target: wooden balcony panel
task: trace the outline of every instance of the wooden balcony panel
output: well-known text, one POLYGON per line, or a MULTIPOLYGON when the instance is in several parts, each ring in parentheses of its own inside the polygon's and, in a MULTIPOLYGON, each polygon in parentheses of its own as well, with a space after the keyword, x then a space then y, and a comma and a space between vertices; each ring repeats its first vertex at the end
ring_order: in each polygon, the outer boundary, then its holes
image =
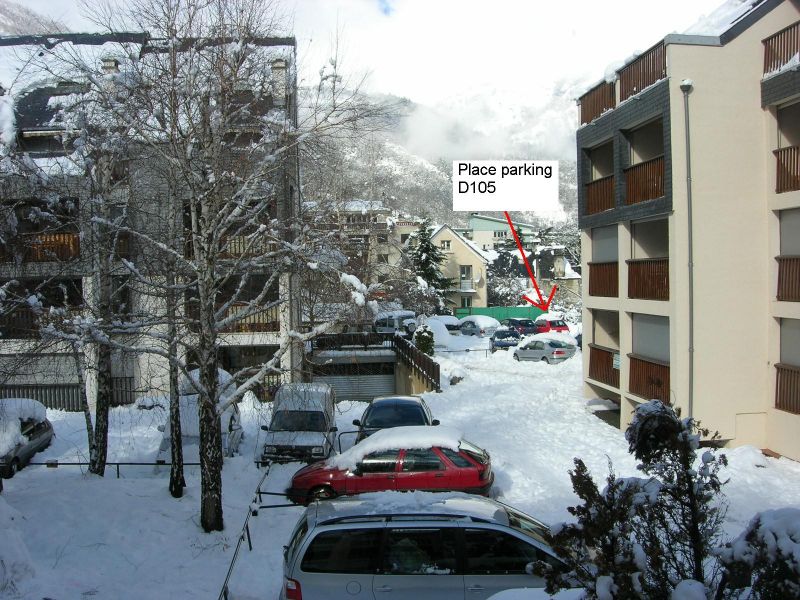
POLYGON ((800 146, 793 146, 779 149, 773 152, 776 158, 776 193, 782 193, 792 191, 800 190, 800 146))
MULTIPOLYGON (((80 241, 79 234, 75 232, 67 232, 65 233, 40 233, 24 234, 19 238, 20 248, 20 255, 23 262, 57 262, 73 260, 80 258, 80 241)), ((14 262, 15 254, 12 250, 4 248, 0 251, 0 262, 14 262)))
POLYGON ((794 56, 800 53, 800 21, 798 21, 762 41, 764 48, 764 66, 763 73, 766 74, 774 72, 790 62, 794 56))
POLYGON ((579 98, 582 125, 589 123, 601 115, 608 110, 613 109, 616 105, 615 87, 613 82, 609 83, 604 82, 590 90, 585 94, 579 98))
POLYGON ((589 296, 612 297, 618 297, 619 278, 618 275, 618 262, 609 262, 605 263, 589 263, 589 296))
POLYGON ((607 348, 593 344, 589 344, 590 352, 589 377, 595 380, 619 389, 619 369, 613 368, 613 362, 614 354, 618 354, 620 351, 607 348))
POLYGON ((778 263, 778 278, 777 301, 783 301, 800 302, 800 256, 778 256, 776 259, 778 263))
POLYGON ((776 393, 775 408, 795 414, 800 414, 800 367, 786 364, 776 363, 776 393))
POLYGON ((30 308, 20 307, 0 316, 0 340, 5 339, 27 339, 39 337, 39 332, 38 317, 30 308))
POLYGON ((620 90, 620 103, 660 80, 666 77, 666 56, 664 44, 661 42, 651 48, 635 60, 618 71, 620 90))
MULTIPOLYGON (((276 306, 251 314, 241 316, 225 327, 220 329, 220 333, 255 333, 278 332, 280 328, 279 310, 276 306)), ((186 316, 189 321, 188 326, 189 330, 196 333, 199 329, 198 319, 199 315, 196 306, 188 305, 186 309, 186 316)), ((247 311, 249 306, 245 303, 230 306, 225 314, 220 320, 247 311)))
POLYGON ((613 209, 615 205, 614 194, 614 176, 613 175, 595 180, 586 184, 586 213, 590 215, 613 209))
POLYGON ((630 375, 629 380, 629 392, 648 400, 657 399, 666 403, 670 403, 670 367, 668 363, 635 355, 629 354, 630 375))
POLYGON ((650 200, 659 198, 664 196, 664 157, 660 156, 625 169, 626 185, 626 192, 625 199, 627 206, 650 200))
POLYGON ((628 297, 634 299, 661 300, 669 300, 669 258, 655 258, 653 259, 638 259, 626 261, 628 268, 628 297))

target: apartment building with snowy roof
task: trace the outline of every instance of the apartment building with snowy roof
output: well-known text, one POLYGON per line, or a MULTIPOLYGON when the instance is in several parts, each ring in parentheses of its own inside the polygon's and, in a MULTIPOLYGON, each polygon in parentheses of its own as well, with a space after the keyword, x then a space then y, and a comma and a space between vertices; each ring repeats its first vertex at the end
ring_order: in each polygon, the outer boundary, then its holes
POLYGON ((577 132, 579 192, 579 224, 582 231, 584 291, 584 395, 612 400, 620 408, 620 427, 626 427, 636 406, 654 397, 671 404, 719 435, 728 446, 749 444, 800 460, 800 69, 800 9, 794 1, 756 0, 726 4, 684 35, 671 34, 617 70, 613 81, 603 80, 579 98, 581 125, 577 132))

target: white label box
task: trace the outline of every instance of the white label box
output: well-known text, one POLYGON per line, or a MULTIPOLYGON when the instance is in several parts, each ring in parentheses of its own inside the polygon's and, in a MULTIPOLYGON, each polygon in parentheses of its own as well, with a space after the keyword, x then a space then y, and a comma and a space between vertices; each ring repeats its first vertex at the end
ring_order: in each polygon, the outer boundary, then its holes
POLYGON ((453 160, 453 211, 528 211, 546 214, 558 214, 562 210, 558 200, 559 188, 558 161, 510 160, 453 160))

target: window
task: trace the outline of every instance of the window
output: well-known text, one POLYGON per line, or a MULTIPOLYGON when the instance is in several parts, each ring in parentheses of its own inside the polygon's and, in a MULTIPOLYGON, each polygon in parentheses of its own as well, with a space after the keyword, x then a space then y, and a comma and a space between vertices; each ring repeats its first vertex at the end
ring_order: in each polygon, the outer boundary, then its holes
POLYGON ((390 450, 388 451, 376 452, 365 456, 359 466, 359 470, 363 473, 385 473, 394 472, 396 466, 399 450, 390 450))
POLYGON ((592 245, 592 262, 596 262, 600 263, 607 262, 617 262, 618 258, 618 229, 616 224, 613 225, 594 228, 591 231, 592 245))
POLYGON ((379 254, 377 258, 378 258, 378 263, 383 264, 388 264, 389 262, 389 255, 387 254, 379 254))
POLYGON ((508 231, 504 230, 493 231, 493 236, 496 238, 506 238, 508 233, 508 231))
POLYGON ((449 459, 456 467, 463 468, 474 466, 467 459, 457 452, 450 449, 444 448, 439 449, 445 456, 448 460, 449 459))
POLYGON ((323 532, 316 536, 309 546, 301 563, 301 570, 305 572, 318 573, 371 573, 375 571, 377 565, 375 549, 380 546, 381 529, 361 529, 359 530, 340 530, 323 532))
POLYGON ((404 456, 402 470, 404 472, 416 472, 444 470, 444 465, 439 457, 430 449, 421 450, 420 448, 413 450, 406 450, 404 456))
POLYGON ((532 348, 535 350, 543 350, 544 348, 544 343, 541 341, 537 341, 533 343, 532 348))
POLYGON ((449 528, 437 529, 410 529, 390 529, 387 533, 383 563, 381 571, 385 574, 398 575, 448 575, 457 573, 455 531, 449 528))
POLYGON ((449 240, 441 240, 440 245, 441 249, 446 250, 450 250, 451 248, 451 241, 449 240))
POLYGON ((670 363, 670 344, 669 321, 667 317, 645 314, 632 314, 632 347, 633 353, 647 359, 652 359, 670 363))
POLYGON ((471 308, 472 306, 472 301, 471 297, 467 296, 462 296, 461 299, 461 308, 471 308))
POLYGON ((504 532, 492 530, 474 529, 465 529, 466 573, 476 575, 509 574, 525 574, 527 565, 532 562, 546 559, 547 554, 539 550, 534 546, 504 532))
POLYGON ((410 234, 401 234, 400 237, 401 244, 405 244, 409 238, 410 236, 410 234))

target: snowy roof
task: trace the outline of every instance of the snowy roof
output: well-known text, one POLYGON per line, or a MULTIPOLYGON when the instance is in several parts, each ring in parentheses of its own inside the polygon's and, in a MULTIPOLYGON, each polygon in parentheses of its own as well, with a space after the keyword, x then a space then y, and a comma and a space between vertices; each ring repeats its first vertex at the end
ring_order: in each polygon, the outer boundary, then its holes
POLYGON ((406 426, 379 430, 367 438, 341 454, 334 457, 327 462, 327 466, 331 468, 352 469, 367 455, 376 452, 395 449, 425 449, 433 447, 440 447, 447 448, 457 451, 464 433, 454 428, 441 426, 406 426))
MULTIPOLYGON (((508 221, 505 219, 483 215, 476 213, 470 214, 470 219, 475 218, 495 222, 502 223, 507 225, 508 221)), ((525 227, 537 230, 539 228, 535 225, 512 220, 512 223, 517 227, 525 227)))
POLYGON ((456 231, 450 226, 445 224, 445 225, 436 226, 432 231, 431 236, 432 239, 441 233, 446 229, 459 241, 460 241, 467 247, 480 257, 487 264, 492 261, 487 255, 487 253, 482 250, 473 242, 467 239, 456 231))
POLYGON ((409 318, 413 318, 417 315, 412 311, 406 310, 393 310, 389 311, 384 311, 378 312, 375 316, 375 320, 381 319, 392 318, 398 318, 402 319, 409 318))
POLYGON ((341 210, 349 212, 357 212, 363 214, 368 212, 383 211, 391 211, 381 201, 373 200, 355 199, 344 202, 341 206, 341 210))
POLYGON ((720 36, 753 9, 764 2, 764 0, 727 0, 710 13, 702 16, 693 24, 683 34, 692 35, 720 36))

